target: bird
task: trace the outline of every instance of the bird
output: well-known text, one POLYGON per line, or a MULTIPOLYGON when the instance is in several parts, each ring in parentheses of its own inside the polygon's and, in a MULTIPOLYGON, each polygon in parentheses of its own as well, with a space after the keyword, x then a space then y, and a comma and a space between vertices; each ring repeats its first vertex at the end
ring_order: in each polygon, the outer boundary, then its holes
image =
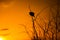
POLYGON ((29 12, 30 17, 31 16, 34 16, 34 12, 29 12))

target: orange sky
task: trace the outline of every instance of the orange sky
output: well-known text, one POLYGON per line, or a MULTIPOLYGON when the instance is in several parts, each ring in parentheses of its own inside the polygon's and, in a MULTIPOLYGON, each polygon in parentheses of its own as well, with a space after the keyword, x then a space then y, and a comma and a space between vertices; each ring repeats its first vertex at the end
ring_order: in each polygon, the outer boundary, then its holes
MULTIPOLYGON (((44 8, 50 5, 47 4, 47 3, 41 0, 42 1, 36 0, 32 0, 34 1, 30 0, 29 2, 26 0, 27 1, 23 0, 19 0, 21 1, 15 1, 8 3, 2 2, 4 3, 0 3, 0 28, 8 28, 8 30, 6 31, 0 31, 0 35, 5 37, 6 39, 7 40, 26 40, 24 39, 29 40, 29 37, 26 32, 24 26, 22 26, 25 25, 27 28, 27 30, 32 28, 32 20, 30 16, 29 15, 29 9, 28 5, 30 4, 31 10, 35 12, 35 15, 38 15, 36 14, 44 8), (9 34, 4 36, 5 35, 2 34, 9 34), (22 24, 24 25, 20 25, 18 24, 22 24)), ((50 11, 47 12, 47 10, 50 10, 48 9, 46 10, 43 12, 42 12, 41 16, 42 14, 44 18, 46 16, 44 15, 48 15, 45 13, 48 13, 50 11), (45 14, 43 14, 44 12, 45 14)))

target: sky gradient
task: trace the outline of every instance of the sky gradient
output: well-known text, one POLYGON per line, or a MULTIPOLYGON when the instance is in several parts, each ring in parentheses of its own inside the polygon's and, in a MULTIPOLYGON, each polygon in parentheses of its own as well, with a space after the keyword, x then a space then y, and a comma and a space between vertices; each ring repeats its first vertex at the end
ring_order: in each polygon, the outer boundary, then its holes
MULTIPOLYGON (((39 18, 43 18, 47 20, 45 20, 46 24, 48 21, 48 17, 49 17, 48 13, 50 13, 49 8, 50 4, 54 5, 55 3, 56 5, 56 0, 48 0, 50 1, 46 0, 47 1, 43 0, 16 0, 18 1, 15 0, 13 1, 9 2, 11 1, 5 2, 6 1, 0 2, 0 29, 6 28, 8 30, 3 31, 5 30, 0 31, 0 35, 5 37, 6 39, 7 40, 26 40, 24 39, 29 40, 30 38, 29 36, 26 32, 25 27, 25 25, 27 30, 29 30, 27 31, 32 30, 32 19, 30 15, 29 14, 31 8, 31 10, 35 13, 35 17, 43 8, 48 7, 42 11, 38 16, 38 17, 35 19, 39 21, 39 18), (29 10, 29 5, 30 7, 30 8, 29 10)), ((44 24, 41 19, 41 25, 44 24)), ((52 6, 55 8, 56 8, 56 6, 52 6)), ((32 35, 30 32, 30 36, 32 35)), ((54 10, 54 12, 55 12, 55 11, 54 10)))

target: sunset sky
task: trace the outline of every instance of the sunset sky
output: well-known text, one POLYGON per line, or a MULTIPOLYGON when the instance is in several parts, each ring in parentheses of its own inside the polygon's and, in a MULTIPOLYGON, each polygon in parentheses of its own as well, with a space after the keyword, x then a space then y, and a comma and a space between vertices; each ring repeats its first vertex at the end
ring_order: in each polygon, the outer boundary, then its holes
MULTIPOLYGON (((30 38, 29 35, 26 33, 25 26, 26 28, 29 31, 29 30, 32 30, 32 19, 31 16, 29 15, 30 9, 35 13, 35 17, 43 8, 48 7, 40 13, 38 17, 37 20, 39 20, 38 18, 42 17, 42 18, 45 18, 46 19, 45 22, 48 22, 48 17, 49 16, 48 14, 50 11, 49 11, 49 6, 50 4, 55 4, 55 1, 53 1, 52 0, 50 1, 50 0, 48 1, 48 0, 45 1, 45 0, 13 0, 13 1, 8 1, 8 2, 3 1, 3 2, 0 2, 0 36, 3 36, 4 38, 6 38, 5 40, 29 40, 30 38), (6 29, 6 30, 2 30, 2 29, 6 29), (30 9, 29 9, 29 6, 30 6, 30 9), (51 2, 52 1, 52 2, 51 2), (54 2, 54 3, 53 2, 54 2)), ((41 19, 41 23, 43 23, 41 19)), ((32 34, 30 33, 30 37, 32 34)), ((42 24, 41 24, 42 25, 42 24)))

